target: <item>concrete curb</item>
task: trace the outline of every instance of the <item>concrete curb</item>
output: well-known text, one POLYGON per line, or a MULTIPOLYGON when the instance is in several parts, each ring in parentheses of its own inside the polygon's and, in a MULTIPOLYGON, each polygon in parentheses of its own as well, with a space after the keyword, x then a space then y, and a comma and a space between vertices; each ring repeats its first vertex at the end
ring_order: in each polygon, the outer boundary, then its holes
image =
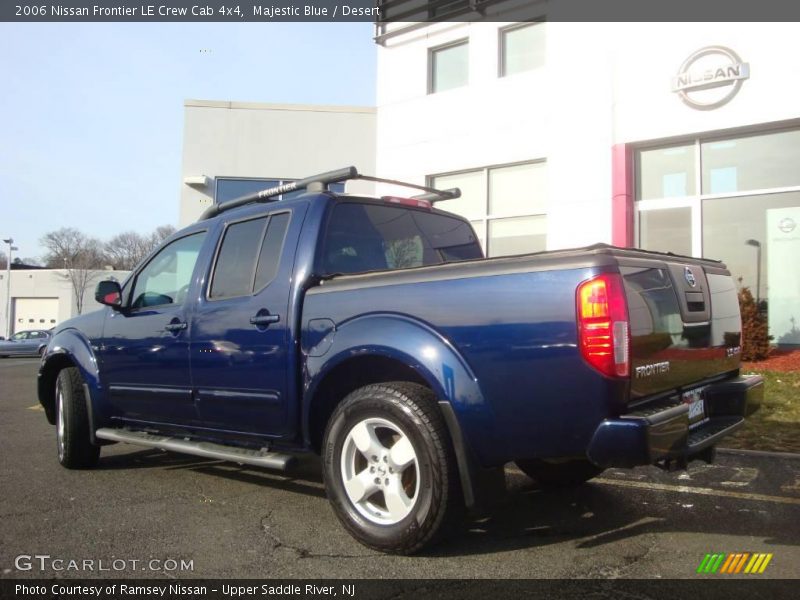
POLYGON ((725 454, 736 454, 748 456, 752 456, 769 457, 787 459, 800 459, 800 453, 778 452, 753 450, 729 448, 721 448, 717 447, 717 452, 725 454))

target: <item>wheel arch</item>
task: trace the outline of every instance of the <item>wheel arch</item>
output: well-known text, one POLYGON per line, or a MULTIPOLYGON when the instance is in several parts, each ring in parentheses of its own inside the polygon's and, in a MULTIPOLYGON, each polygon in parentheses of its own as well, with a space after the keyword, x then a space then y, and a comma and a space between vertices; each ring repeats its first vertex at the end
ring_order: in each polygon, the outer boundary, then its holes
POLYGON ((323 356, 314 356, 313 348, 306 358, 304 394, 302 406, 304 443, 319 452, 326 425, 336 406, 351 392, 365 385, 395 381, 416 383, 432 390, 438 401, 438 408, 444 419, 458 460, 459 473, 467 506, 475 505, 473 487, 480 460, 470 442, 470 431, 480 431, 485 443, 492 437, 494 418, 491 407, 482 395, 477 379, 468 364, 445 338, 427 325, 404 316, 382 314, 359 317, 336 328, 333 341, 323 356))
POLYGON ((39 401, 45 412, 49 424, 55 424, 55 390, 56 380, 60 371, 66 368, 73 367, 78 368, 88 392, 87 409, 92 417, 94 412, 93 400, 99 392, 100 383, 96 357, 89 342, 75 330, 65 330, 56 335, 50 342, 44 355, 39 369, 37 383, 37 393, 39 401))

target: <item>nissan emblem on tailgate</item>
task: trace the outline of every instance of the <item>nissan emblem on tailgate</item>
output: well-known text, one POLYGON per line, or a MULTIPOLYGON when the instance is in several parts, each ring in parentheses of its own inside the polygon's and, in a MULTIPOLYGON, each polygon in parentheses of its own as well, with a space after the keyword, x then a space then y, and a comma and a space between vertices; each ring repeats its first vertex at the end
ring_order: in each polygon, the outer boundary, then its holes
POLYGON ((696 280, 694 275, 691 269, 688 266, 684 268, 684 275, 687 282, 692 288, 696 287, 696 280))

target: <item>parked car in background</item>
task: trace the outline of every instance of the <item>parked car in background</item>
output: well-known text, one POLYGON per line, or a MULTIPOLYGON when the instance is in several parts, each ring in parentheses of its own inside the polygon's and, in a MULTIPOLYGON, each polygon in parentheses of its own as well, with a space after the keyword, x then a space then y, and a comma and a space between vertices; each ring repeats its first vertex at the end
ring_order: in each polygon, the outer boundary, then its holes
POLYGON ((11 356, 41 356, 46 349, 51 336, 51 332, 46 330, 26 330, 14 334, 7 340, 0 341, 0 358, 11 356))

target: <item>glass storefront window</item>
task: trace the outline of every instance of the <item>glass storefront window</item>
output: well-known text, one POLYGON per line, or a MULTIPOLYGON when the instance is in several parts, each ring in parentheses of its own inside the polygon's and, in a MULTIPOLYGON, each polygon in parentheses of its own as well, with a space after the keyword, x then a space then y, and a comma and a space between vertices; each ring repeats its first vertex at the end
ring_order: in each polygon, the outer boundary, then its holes
POLYGON ((546 249, 546 216, 530 216, 489 220, 488 256, 503 256, 542 251, 546 249))
POLYGON ((642 211, 639 215, 639 247, 649 250, 674 253, 688 256, 692 255, 691 214, 691 208, 687 207, 642 211))
POLYGON ((468 218, 480 217, 485 214, 485 189, 484 174, 482 170, 470 171, 470 172, 439 176, 431 178, 431 186, 438 189, 461 188, 461 198, 437 202, 435 208, 455 213, 468 218))
POLYGON ((800 328, 800 264, 797 260, 800 255, 800 192, 783 193, 703 200, 703 252, 706 257, 724 260, 736 282, 748 287, 767 309, 770 332, 778 343, 800 344, 800 331, 795 342, 788 339, 794 326, 800 328))
POLYGON ((760 302, 761 310, 766 313, 774 344, 800 345, 800 186, 800 129, 712 140, 695 140, 683 144, 640 150, 637 155, 638 245, 643 248, 689 254, 722 260, 728 267, 738 287, 747 286, 760 302), (693 181, 698 172, 700 177, 700 189, 696 190, 693 181))
POLYGON ((800 170, 796 167, 800 162, 800 129, 732 139, 705 142, 701 144, 703 194, 723 194, 754 190, 795 186, 800 185, 800 170))
POLYGON ((495 215, 518 214, 522 204, 526 213, 546 213, 547 184, 546 179, 546 163, 531 163, 491 169, 489 173, 489 214, 495 215))
POLYGON ((695 195, 695 180, 696 176, 695 163, 695 144, 690 144, 654 149, 643 150, 639 152, 637 164, 637 199, 642 200, 686 197, 695 195))
POLYGON ((436 203, 436 208, 458 214, 470 220, 488 256, 497 256, 541 251, 546 249, 547 197, 547 165, 545 161, 533 162, 485 168, 459 173, 428 177, 429 184, 439 189, 459 187, 462 193, 461 198, 436 203))

